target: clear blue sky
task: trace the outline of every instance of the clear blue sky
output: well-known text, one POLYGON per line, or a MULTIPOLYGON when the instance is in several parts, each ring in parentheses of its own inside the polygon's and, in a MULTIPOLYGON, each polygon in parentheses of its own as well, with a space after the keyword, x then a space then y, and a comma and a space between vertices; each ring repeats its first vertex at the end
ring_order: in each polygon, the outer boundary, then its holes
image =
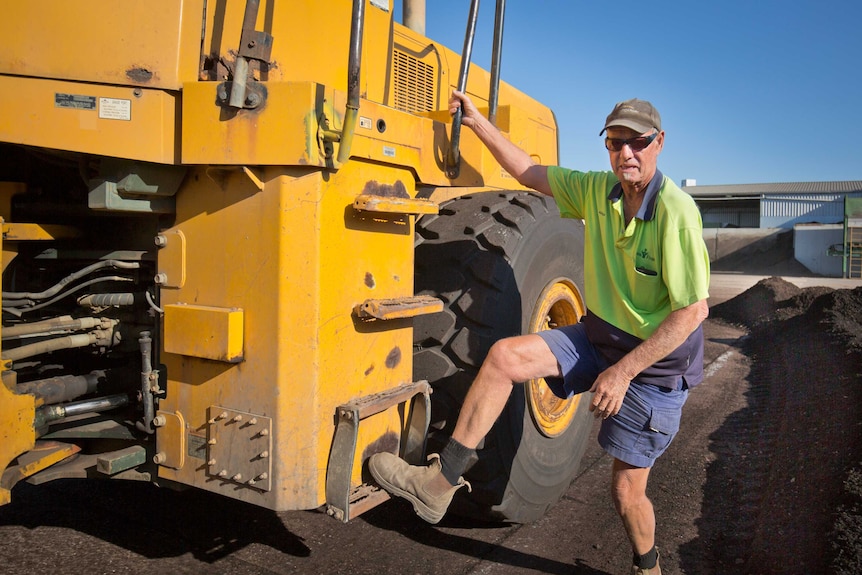
MULTIPOLYGON (((581 169, 608 169, 608 158, 598 133, 615 102, 633 97, 650 100, 661 112, 667 142, 658 163, 661 170, 678 183, 685 178, 695 179, 699 185, 807 181, 862 180, 862 147, 855 139, 862 131, 862 0, 802 0, 646 1, 508 0, 502 64, 502 79, 554 109, 560 128, 561 165, 581 169)), ((426 35, 460 53, 463 43, 470 0, 426 0, 426 35)), ((482 0, 473 61, 486 68, 490 65, 495 0, 482 0)), ((401 0, 393 0, 395 17, 401 19, 401 0)))

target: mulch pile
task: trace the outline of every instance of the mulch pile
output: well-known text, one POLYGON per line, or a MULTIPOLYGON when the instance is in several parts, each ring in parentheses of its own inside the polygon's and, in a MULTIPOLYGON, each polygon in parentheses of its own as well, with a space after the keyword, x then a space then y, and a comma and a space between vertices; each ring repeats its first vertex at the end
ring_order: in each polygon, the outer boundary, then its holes
POLYGON ((742 510, 726 527, 735 533, 720 552, 719 563, 743 573, 862 573, 862 289, 799 288, 778 277, 765 279, 737 297, 711 308, 709 317, 745 327, 749 333, 742 345, 751 362, 748 420, 744 424, 744 436, 739 440, 738 480, 727 486, 726 502, 742 510))

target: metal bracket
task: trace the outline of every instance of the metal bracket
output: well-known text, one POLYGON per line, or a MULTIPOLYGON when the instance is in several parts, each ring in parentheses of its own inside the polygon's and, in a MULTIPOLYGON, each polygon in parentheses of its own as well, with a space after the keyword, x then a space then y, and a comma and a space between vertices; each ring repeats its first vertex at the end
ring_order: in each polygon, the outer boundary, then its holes
POLYGON ((327 470, 326 489, 327 514, 346 523, 352 518, 388 499, 386 492, 364 484, 352 490, 351 484, 360 421, 409 400, 411 405, 406 434, 402 439, 400 456, 411 464, 421 463, 425 454, 425 441, 430 423, 430 400, 431 388, 427 381, 423 380, 360 398, 350 403, 339 406, 336 410, 337 423, 327 470))
MULTIPOLYGON (((247 109, 255 109, 262 106, 265 102, 267 97, 267 91, 262 83, 252 82, 246 84, 244 98, 242 104, 242 108, 247 109)), ((234 88, 235 82, 226 81, 220 83, 217 87, 217 96, 218 104, 224 106, 229 106, 231 92, 234 88)))

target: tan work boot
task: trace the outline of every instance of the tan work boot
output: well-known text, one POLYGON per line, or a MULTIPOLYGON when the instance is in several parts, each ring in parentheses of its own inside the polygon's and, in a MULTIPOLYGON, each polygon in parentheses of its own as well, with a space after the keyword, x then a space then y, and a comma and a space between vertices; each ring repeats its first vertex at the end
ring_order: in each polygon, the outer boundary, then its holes
POLYGON ((640 568, 635 565, 632 569, 632 575, 661 575, 661 569, 659 563, 660 557, 657 557, 656 564, 653 568, 640 568))
POLYGON ((404 498, 410 501, 419 517, 432 524, 438 523, 444 515, 456 491, 465 484, 470 491, 470 485, 463 478, 459 478, 459 483, 447 489, 433 489, 431 483, 441 475, 441 463, 438 454, 431 454, 428 459, 432 462, 427 466, 412 466, 393 454, 384 452, 373 455, 368 462, 370 472, 379 485, 391 494, 404 498))

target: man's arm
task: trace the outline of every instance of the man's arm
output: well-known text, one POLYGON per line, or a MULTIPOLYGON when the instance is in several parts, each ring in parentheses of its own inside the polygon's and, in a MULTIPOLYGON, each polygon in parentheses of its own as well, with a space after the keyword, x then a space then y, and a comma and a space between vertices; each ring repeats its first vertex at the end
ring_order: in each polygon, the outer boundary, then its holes
POLYGON ((708 316, 708 306, 706 300, 701 300, 686 307, 671 312, 658 327, 653 334, 620 360, 600 374, 590 390, 594 395, 590 408, 596 416, 606 418, 619 412, 624 397, 630 383, 640 372, 666 356, 679 347, 688 337, 708 316))
POLYGON ((452 94, 449 103, 449 110, 451 114, 455 113, 460 106, 462 110, 462 124, 472 129, 477 136, 489 150, 502 167, 521 184, 549 196, 553 196, 548 178, 546 166, 536 164, 526 152, 504 137, 501 133, 488 119, 481 115, 468 96, 456 90, 452 94))

